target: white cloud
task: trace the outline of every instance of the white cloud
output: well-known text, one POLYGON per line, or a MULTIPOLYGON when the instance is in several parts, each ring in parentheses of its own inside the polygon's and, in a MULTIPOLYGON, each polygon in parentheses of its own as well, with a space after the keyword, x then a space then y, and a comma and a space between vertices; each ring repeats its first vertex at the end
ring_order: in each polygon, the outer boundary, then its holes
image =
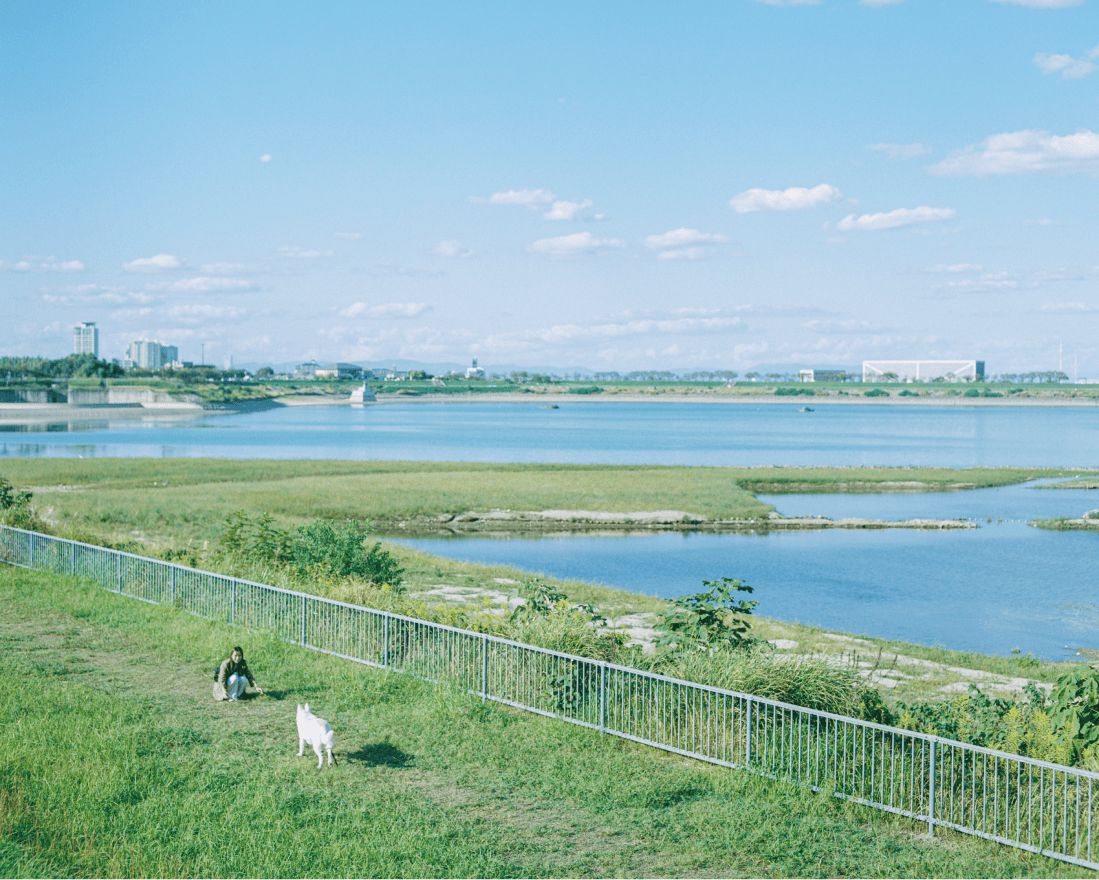
POLYGON ((333 256, 334 252, 330 250, 310 250, 295 246, 283 246, 278 249, 279 256, 296 259, 313 259, 333 256))
POLYGON ((528 248, 533 252, 546 254, 552 256, 567 256, 592 253, 625 246, 625 242, 614 239, 598 239, 586 231, 565 236, 537 240, 528 248))
POLYGON ((1052 218, 1040 218, 1032 222, 1034 225, 1050 227, 1055 226, 1062 226, 1063 222, 1051 219, 1052 218))
POLYGON ((85 271, 85 266, 82 261, 74 260, 60 261, 53 257, 42 258, 38 257, 31 257, 12 263, 0 260, 0 270, 4 271, 27 272, 34 271, 67 273, 85 271))
POLYGON ((177 256, 166 254, 162 254, 147 258, 139 258, 124 264, 122 268, 127 271, 147 273, 179 269, 183 265, 177 256))
POLYGON ((612 338, 650 334, 671 335, 721 333, 735 328, 742 323, 739 317, 711 317, 702 318, 649 319, 590 325, 567 324, 536 331, 532 335, 545 342, 559 343, 582 339, 612 338))
POLYGON ((871 327, 869 322, 865 320, 848 320, 844 321, 829 319, 807 321, 804 326, 808 329, 821 333, 834 333, 871 332, 871 327))
POLYGON ((1053 9, 1066 8, 1082 5, 1085 0, 992 0, 992 2, 1014 5, 1018 5, 1033 8, 1053 9))
POLYGON ((147 293, 107 287, 96 284, 88 284, 69 287, 57 292, 45 291, 42 298, 45 302, 64 306, 91 305, 102 306, 143 305, 153 302, 154 298, 147 293))
POLYGON ((551 191, 543 189, 525 189, 523 190, 509 190, 505 192, 497 192, 486 198, 473 196, 469 197, 470 201, 498 205, 522 205, 531 206, 553 203, 557 198, 551 191))
POLYGON ((264 154, 259 157, 259 162, 263 163, 271 162, 272 158, 271 154, 264 154))
POLYGON ((372 306, 360 301, 354 303, 338 313, 343 317, 356 317, 361 315, 374 318, 414 318, 431 309, 426 303, 390 303, 372 306))
POLYGON ((209 275, 229 275, 256 272, 260 271, 260 267, 252 264, 217 262, 199 265, 199 271, 209 275))
POLYGON ((946 282, 936 286, 937 289, 960 293, 989 291, 996 290, 1011 290, 1020 287, 1019 282, 1015 279, 1006 277, 1006 273, 997 273, 983 276, 980 278, 946 282))
POLYGON ((723 243, 729 240, 726 236, 719 234, 702 233, 697 230, 688 228, 680 228, 657 235, 650 235, 642 240, 647 248, 660 248, 679 247, 703 243, 723 243))
POLYGON ((953 219, 956 215, 956 210, 948 208, 935 208, 922 206, 912 209, 898 209, 889 212, 863 215, 856 218, 854 214, 850 214, 837 224, 837 229, 844 230, 875 231, 898 228, 916 224, 953 219))
POLYGON ((223 277, 198 276, 190 278, 182 279, 170 283, 149 285, 149 289, 185 293, 241 292, 257 290, 257 286, 254 282, 242 279, 223 277))
POLYGON ((362 237, 362 233, 352 232, 335 232, 334 237, 346 240, 360 240, 362 237))
POLYGON ((878 7, 888 5, 896 5, 905 1, 903 0, 860 0, 860 5, 872 7, 878 7))
POLYGON ((208 304, 188 304, 171 307, 167 313, 168 317, 176 320, 193 323, 203 320, 217 320, 221 321, 238 319, 244 317, 247 313, 246 309, 236 306, 219 306, 208 304))
POLYGON ((448 258, 459 257, 468 257, 472 255, 472 251, 463 247, 460 241, 456 240, 446 240, 438 243, 434 249, 434 253, 439 256, 448 258))
POLYGON ((1063 54, 1057 54, 1051 55, 1039 52, 1035 54, 1032 60, 1035 65, 1039 67, 1043 74, 1061 73, 1062 78, 1075 79, 1084 77, 1094 69, 1095 65, 1085 59, 1075 59, 1071 56, 1063 54))
POLYGON ((899 158, 908 160, 930 152, 930 147, 921 143, 904 144, 878 143, 866 146, 866 150, 886 152, 889 158, 899 158))
POLYGON ((550 220, 571 220, 575 219, 577 212, 581 210, 592 206, 593 202, 589 199, 586 199, 581 202, 562 200, 554 201, 550 209, 542 215, 544 218, 550 220))
POLYGON ((692 261, 708 259, 717 256, 716 250, 712 248, 696 247, 681 248, 663 251, 656 255, 658 260, 685 260, 692 261))
POLYGON ((1040 311, 1057 313, 1062 312, 1076 313, 1093 312, 1099 311, 1099 306, 1077 302, 1065 302, 1063 303, 1045 303, 1040 307, 1040 311))
POLYGON ((753 188, 739 194, 729 201, 730 206, 739 213, 762 211, 784 211, 810 209, 843 199, 840 189, 827 184, 822 184, 812 188, 795 187, 784 190, 769 190, 758 188, 753 188))
POLYGON ((756 2, 766 5, 779 6, 795 6, 818 5, 821 0, 756 0, 756 2))
POLYGON ((1069 136, 1055 136, 1046 131, 1025 130, 1017 132, 993 135, 981 143, 955 151, 943 161, 930 167, 930 173, 942 176, 979 176, 1046 173, 1055 174, 1080 173, 1099 174, 1099 135, 1086 129, 1069 136))
POLYGON ((939 264, 934 266, 926 267, 924 271, 930 273, 962 273, 983 271, 983 266, 975 264, 953 264, 951 265, 939 264))

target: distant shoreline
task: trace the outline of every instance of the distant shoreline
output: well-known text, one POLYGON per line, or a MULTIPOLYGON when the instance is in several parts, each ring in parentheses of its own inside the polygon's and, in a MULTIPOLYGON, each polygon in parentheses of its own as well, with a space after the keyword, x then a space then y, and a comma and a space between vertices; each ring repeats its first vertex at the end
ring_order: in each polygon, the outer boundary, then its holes
POLYGON ((1022 398, 910 397, 821 396, 817 397, 765 394, 728 394, 628 393, 581 395, 558 393, 495 392, 450 394, 406 394, 380 392, 375 402, 353 404, 350 399, 333 395, 300 395, 234 402, 207 408, 191 403, 112 406, 80 406, 68 404, 0 403, 0 425, 41 424, 79 422, 158 421, 201 418, 210 415, 226 415, 269 410, 289 406, 368 406, 400 403, 461 404, 486 402, 517 403, 545 406, 584 402, 615 403, 682 403, 720 405, 787 405, 811 411, 818 407, 857 405, 972 407, 1099 407, 1099 398, 1034 397, 1022 398))

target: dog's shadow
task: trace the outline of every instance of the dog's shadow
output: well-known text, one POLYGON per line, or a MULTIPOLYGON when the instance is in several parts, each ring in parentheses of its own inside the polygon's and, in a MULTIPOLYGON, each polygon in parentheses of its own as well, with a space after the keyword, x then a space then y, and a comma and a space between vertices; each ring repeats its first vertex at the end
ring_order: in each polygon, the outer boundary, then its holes
POLYGON ((354 752, 348 753, 346 757, 349 762, 361 763, 370 766, 386 766, 396 768, 403 768, 409 766, 415 757, 386 741, 382 742, 366 745, 354 752))

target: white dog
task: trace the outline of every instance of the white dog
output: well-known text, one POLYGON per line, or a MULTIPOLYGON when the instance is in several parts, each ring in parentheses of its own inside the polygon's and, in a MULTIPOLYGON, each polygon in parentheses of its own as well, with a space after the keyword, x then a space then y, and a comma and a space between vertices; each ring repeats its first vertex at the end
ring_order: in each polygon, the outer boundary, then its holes
POLYGON ((303 756, 305 743, 309 742, 318 758, 318 770, 323 766, 322 745, 327 752, 328 761, 329 765, 338 764, 333 758, 332 751, 334 744, 334 734, 328 722, 316 716, 311 712, 308 703, 304 707, 298 703, 297 710, 297 726, 299 738, 299 748, 298 757, 303 756))

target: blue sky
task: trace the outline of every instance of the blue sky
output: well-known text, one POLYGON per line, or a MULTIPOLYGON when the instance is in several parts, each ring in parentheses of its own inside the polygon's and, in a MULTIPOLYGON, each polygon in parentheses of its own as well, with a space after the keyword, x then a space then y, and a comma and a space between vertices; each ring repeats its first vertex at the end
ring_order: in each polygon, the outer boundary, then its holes
POLYGON ((1099 10, 1095 0, 843 0, 657 4, 77 3, 42 0, 0 6, 0 354, 67 355, 75 322, 96 321, 102 357, 120 357, 131 338, 153 338, 179 346, 181 358, 219 363, 397 359, 590 367, 599 370, 666 368, 744 369, 760 362, 853 365, 870 358, 984 358, 991 372, 1056 368, 1061 344, 1066 372, 1099 378, 1099 10))

